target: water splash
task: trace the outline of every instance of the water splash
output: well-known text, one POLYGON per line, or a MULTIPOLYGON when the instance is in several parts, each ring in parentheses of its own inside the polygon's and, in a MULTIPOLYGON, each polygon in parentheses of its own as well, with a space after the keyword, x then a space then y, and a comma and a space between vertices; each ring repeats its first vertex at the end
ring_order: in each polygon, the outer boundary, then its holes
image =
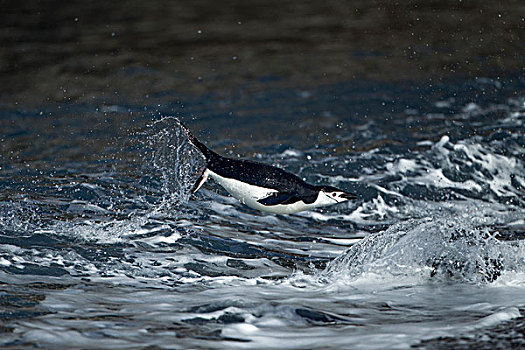
MULTIPOLYGON (((165 117, 147 126, 147 130, 141 133, 141 152, 142 158, 139 164, 142 171, 140 188, 136 188, 137 196, 133 201, 141 205, 139 209, 128 211, 126 216, 112 217, 119 209, 115 208, 103 218, 78 220, 74 223, 75 229, 71 229, 71 222, 57 222, 52 225, 51 230, 60 235, 70 235, 74 234, 75 238, 107 244, 119 243, 130 239, 138 240, 158 235, 164 235, 180 237, 177 232, 172 232, 170 225, 185 208, 181 207, 189 200, 193 186, 199 175, 199 171, 204 165, 202 155, 189 143, 176 118, 172 117, 165 117)), ((82 203, 83 207, 93 203, 82 203)))
POLYGON ((162 194, 163 192, 163 205, 169 207, 174 204, 183 203, 187 202, 191 195, 191 191, 201 172, 204 166, 204 159, 201 153, 193 146, 188 141, 176 118, 168 116, 161 119, 148 126, 144 134, 145 158, 149 164, 145 164, 146 168, 152 171, 151 176, 160 183, 162 194))
POLYGON ((187 140, 175 118, 165 117, 148 126, 144 132, 134 135, 139 137, 139 145, 131 144, 142 157, 129 169, 111 169, 106 172, 94 174, 87 172, 69 174, 65 177, 48 176, 54 187, 36 196, 27 195, 19 196, 20 200, 0 203, 0 230, 21 236, 34 234, 46 236, 50 240, 60 237, 76 241, 90 242, 100 244, 116 244, 130 240, 136 240, 158 235, 177 236, 177 232, 170 232, 169 226, 184 210, 183 204, 187 203, 198 174, 198 170, 203 166, 202 156, 187 140))

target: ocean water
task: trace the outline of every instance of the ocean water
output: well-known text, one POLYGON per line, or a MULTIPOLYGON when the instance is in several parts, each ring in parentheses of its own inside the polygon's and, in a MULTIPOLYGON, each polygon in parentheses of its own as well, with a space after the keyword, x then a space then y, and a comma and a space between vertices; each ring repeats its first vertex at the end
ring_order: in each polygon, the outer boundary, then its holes
POLYGON ((316 89, 288 88, 239 93, 230 99, 213 95, 153 96, 150 103, 110 105, 68 102, 39 110, 11 109, 1 111, 0 218, 0 347, 5 349, 38 348, 127 349, 213 349, 440 348, 502 348, 524 346, 525 284, 525 80, 509 76, 422 83, 381 83, 366 81, 323 85, 316 89), (223 155, 253 159, 281 167, 315 184, 330 184, 359 194, 359 200, 293 215, 269 215, 245 207, 210 180, 193 196, 189 192, 204 161, 175 125, 174 117, 181 119, 204 143, 223 155))

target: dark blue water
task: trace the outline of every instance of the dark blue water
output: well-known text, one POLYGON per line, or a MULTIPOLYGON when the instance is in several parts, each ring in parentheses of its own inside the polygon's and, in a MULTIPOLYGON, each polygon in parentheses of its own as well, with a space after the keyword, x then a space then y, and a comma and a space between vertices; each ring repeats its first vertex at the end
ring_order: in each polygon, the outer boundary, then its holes
POLYGON ((524 344, 524 335, 509 331, 522 323, 525 310, 525 189, 525 80, 511 75, 467 80, 391 83, 356 81, 309 88, 260 89, 249 93, 243 89, 227 98, 214 95, 180 95, 172 92, 151 96, 146 104, 65 103, 27 110, 23 107, 1 110, 0 227, 0 347, 5 348, 287 348, 294 349, 468 346, 487 347, 524 344), (253 159, 284 168, 313 183, 334 185, 359 194, 358 201, 294 215, 270 215, 245 207, 211 181, 194 196, 189 193, 202 160, 169 116, 181 118, 204 143, 223 155, 253 159))

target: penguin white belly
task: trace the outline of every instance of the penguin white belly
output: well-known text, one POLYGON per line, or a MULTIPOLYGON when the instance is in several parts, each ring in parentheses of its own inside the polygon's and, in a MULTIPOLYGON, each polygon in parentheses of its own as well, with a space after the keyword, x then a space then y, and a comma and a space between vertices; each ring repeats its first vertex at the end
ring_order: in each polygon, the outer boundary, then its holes
POLYGON ((234 197, 244 204, 255 209, 273 213, 284 214, 288 214, 310 209, 316 206, 312 204, 305 204, 302 200, 292 204, 267 206, 258 202, 260 199, 268 197, 269 195, 279 191, 245 183, 235 179, 223 177, 207 169, 206 172, 218 183, 224 188, 234 197))

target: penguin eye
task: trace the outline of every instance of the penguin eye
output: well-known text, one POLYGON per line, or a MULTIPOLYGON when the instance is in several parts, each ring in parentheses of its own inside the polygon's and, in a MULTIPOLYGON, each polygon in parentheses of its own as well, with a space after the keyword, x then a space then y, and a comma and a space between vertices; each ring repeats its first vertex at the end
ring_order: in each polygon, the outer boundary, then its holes
POLYGON ((334 198, 336 196, 336 192, 333 192, 332 195, 334 198))

